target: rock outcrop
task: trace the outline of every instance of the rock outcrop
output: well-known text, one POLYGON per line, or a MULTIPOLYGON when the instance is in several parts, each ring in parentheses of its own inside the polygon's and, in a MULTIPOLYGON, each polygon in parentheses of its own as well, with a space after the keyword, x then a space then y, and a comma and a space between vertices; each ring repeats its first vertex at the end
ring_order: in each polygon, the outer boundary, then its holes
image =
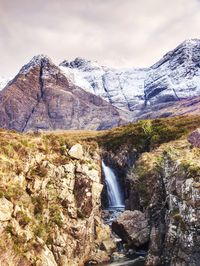
MULTIPOLYGON (((138 247, 147 249, 148 253, 146 260, 146 265, 199 265, 199 260, 200 248, 199 243, 200 215, 199 211, 200 203, 199 199, 200 153, 198 147, 188 142, 187 139, 196 128, 199 128, 200 117, 187 117, 182 117, 159 119, 148 121, 141 121, 136 124, 125 126, 111 131, 103 141, 105 161, 114 167, 119 174, 124 188, 126 203, 126 210, 137 211, 141 212, 146 219, 150 229, 146 245, 138 247)), ((118 231, 113 228, 122 238, 124 242, 134 246, 139 239, 131 240, 129 228, 131 231, 131 220, 124 218, 119 224, 118 231), (125 229, 126 221, 129 226, 125 229)))
POLYGON ((148 254, 145 265, 198 265, 200 260, 199 252, 200 250, 199 242, 200 216, 199 209, 200 205, 199 188, 200 182, 199 175, 200 171, 199 158, 199 149, 195 148, 191 149, 189 143, 185 140, 180 140, 168 144, 164 144, 152 153, 144 153, 137 162, 130 176, 133 181, 132 186, 139 196, 138 208, 144 213, 150 226, 150 230, 148 254))
POLYGON ((199 128, 194 131, 188 136, 188 140, 193 146, 194 147, 200 148, 200 128, 199 128))
POLYGON ((27 131, 67 129, 103 129, 119 125, 125 123, 127 114, 119 110, 101 98, 82 89, 72 84, 55 64, 48 58, 44 56, 36 56, 26 65, 22 68, 17 76, 7 85, 5 89, 0 92, 0 127, 8 129, 12 129, 23 132, 27 131))
POLYGON ((98 147, 95 143, 80 142, 76 142, 73 135, 69 138, 69 133, 64 135, 59 133, 58 134, 40 135, 42 134, 19 135, 15 133, 1 131, 0 146, 0 170, 1 174, 0 185, 0 265, 22 266, 23 265, 42 265, 55 266, 59 265, 68 266, 83 266, 85 262, 90 261, 98 263, 109 260, 109 255, 115 247, 110 235, 111 234, 109 226, 103 224, 100 216, 101 194, 103 185, 101 183, 101 174, 100 153, 98 147), (72 153, 78 146, 79 154, 72 153))
POLYGON ((121 214, 112 224, 112 230, 126 243, 130 245, 130 244, 136 247, 139 247, 149 242, 149 229, 148 222, 143 213, 137 210, 134 211, 126 211, 121 214))
POLYGON ((153 121, 143 121, 107 131, 101 132, 76 131, 20 134, 12 131, 0 130, 0 265, 43 265, 82 266, 86 263, 98 263, 109 260, 111 254, 115 248, 111 236, 109 226, 102 223, 100 210, 101 200, 102 184, 100 155, 103 148, 106 162, 110 153, 110 160, 116 160, 116 169, 125 169, 120 178, 125 178, 123 185, 125 190, 126 202, 126 208, 131 209, 120 216, 117 221, 118 233, 128 245, 140 248, 144 244, 148 251, 145 265, 199 265, 200 257, 199 220, 200 156, 199 148, 187 141, 187 135, 200 126, 200 117, 181 117, 179 118, 157 119, 153 121))

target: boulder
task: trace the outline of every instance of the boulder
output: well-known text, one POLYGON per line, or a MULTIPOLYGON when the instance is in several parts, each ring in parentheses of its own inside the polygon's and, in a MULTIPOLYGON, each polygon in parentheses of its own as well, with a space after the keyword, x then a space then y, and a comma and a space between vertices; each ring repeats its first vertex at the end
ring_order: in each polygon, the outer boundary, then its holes
POLYGON ((13 210, 13 204, 5 198, 3 197, 1 198, 0 199, 0 221, 7 221, 11 219, 13 210))
POLYGON ((200 128, 197 129, 191 133, 188 137, 188 141, 195 147, 200 148, 200 128))
POLYGON ((74 159, 82 159, 83 157, 83 149, 81 144, 75 144, 75 146, 74 144, 68 152, 69 156, 73 158, 74 159))
POLYGON ((112 224, 112 228, 115 233, 125 242, 134 246, 138 247, 148 242, 149 240, 149 228, 147 220, 145 216, 142 212, 136 210, 134 211, 126 211, 121 214, 112 224))

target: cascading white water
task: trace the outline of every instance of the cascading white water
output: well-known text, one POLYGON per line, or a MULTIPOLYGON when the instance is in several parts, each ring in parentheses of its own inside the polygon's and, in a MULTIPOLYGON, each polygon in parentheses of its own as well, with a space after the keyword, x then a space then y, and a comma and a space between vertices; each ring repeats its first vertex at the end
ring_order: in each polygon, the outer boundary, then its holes
POLYGON ((110 167, 106 166, 104 162, 102 160, 102 168, 105 176, 105 180, 107 188, 108 198, 109 203, 109 207, 121 208, 124 207, 123 197, 121 192, 119 186, 117 179, 113 171, 110 167))

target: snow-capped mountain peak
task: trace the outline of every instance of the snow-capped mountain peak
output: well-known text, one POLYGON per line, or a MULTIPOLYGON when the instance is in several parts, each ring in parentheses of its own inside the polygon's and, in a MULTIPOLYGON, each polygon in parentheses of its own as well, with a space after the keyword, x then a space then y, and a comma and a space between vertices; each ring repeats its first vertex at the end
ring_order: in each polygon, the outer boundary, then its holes
POLYGON ((23 66, 20 71, 19 74, 27 74, 30 70, 31 69, 35 67, 35 66, 39 66, 43 63, 53 64, 51 60, 48 56, 41 54, 39 55, 37 55, 32 58, 29 63, 23 66))
POLYGON ((60 66, 65 73, 75 84, 95 94, 100 96, 120 108, 127 109, 132 111, 141 110, 141 108, 147 106, 157 103, 164 103, 181 99, 200 95, 200 40, 196 39, 191 39, 183 42, 173 50, 169 52, 160 60, 151 67, 142 69, 137 68, 123 69, 114 69, 100 66, 97 62, 92 62, 86 59, 78 58, 71 62, 67 61, 62 62, 60 66))

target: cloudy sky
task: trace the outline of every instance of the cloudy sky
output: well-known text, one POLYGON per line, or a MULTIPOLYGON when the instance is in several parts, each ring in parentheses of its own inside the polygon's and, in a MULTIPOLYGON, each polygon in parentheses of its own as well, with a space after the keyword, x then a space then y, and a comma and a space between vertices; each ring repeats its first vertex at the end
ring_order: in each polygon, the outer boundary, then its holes
POLYGON ((139 67, 151 65, 161 58, 168 51, 174 48, 180 43, 186 39, 195 38, 200 38, 200 0, 83 0, 0 0, 0 75, 13 75, 36 54, 46 54, 53 59, 54 62, 58 63, 65 59, 73 59, 76 57, 82 57, 98 61, 101 65, 120 66, 127 67, 132 66, 139 67))

